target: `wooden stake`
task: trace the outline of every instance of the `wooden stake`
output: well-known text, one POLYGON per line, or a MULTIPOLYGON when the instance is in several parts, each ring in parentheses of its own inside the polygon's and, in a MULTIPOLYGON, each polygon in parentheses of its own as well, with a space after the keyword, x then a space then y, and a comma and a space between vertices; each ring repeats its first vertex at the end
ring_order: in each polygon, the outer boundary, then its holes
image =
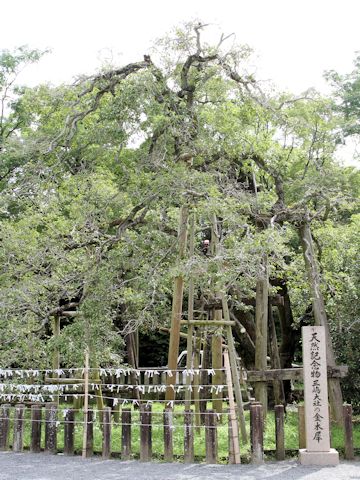
POLYGON ((225 370, 229 401, 229 415, 231 426, 231 439, 230 439, 232 447, 231 452, 233 456, 234 462, 232 463, 238 464, 241 462, 240 455, 239 441, 238 430, 238 424, 235 409, 234 395, 233 390, 232 383, 232 379, 230 365, 228 350, 224 350, 224 362, 225 370))
POLYGON ((84 387, 84 420, 83 437, 82 454, 82 458, 86 458, 87 454, 87 441, 88 419, 89 396, 89 350, 88 346, 85 350, 85 359, 84 380, 85 380, 84 387))
POLYGON ((72 409, 68 409, 66 412, 64 422, 64 455, 74 455, 74 449, 75 415, 75 411, 72 409))
POLYGON ((167 462, 173 462, 173 413, 172 409, 165 407, 163 414, 164 426, 164 431, 163 429, 164 435, 163 434, 164 441, 164 460, 167 462))
POLYGON ((57 403, 50 403, 45 405, 45 452, 52 454, 56 454, 57 452, 57 403))
POLYGON ((285 460, 285 443, 284 420, 284 405, 275 405, 274 409, 275 417, 275 423, 276 445, 276 460, 285 460))
POLYGON ((5 404, 0 406, 0 451, 5 451, 8 449, 9 443, 10 417, 10 409, 11 405, 9 404, 5 404))
POLYGON ((140 407, 140 462, 146 462, 151 461, 152 451, 152 431, 151 420, 152 416, 151 413, 152 409, 151 405, 141 404, 140 407))
POLYGON ((23 452, 23 444, 24 422, 24 411, 25 407, 22 403, 15 406, 14 419, 14 426, 13 449, 14 452, 23 452))
POLYGON ((206 455, 206 463, 213 464, 217 464, 217 454, 218 456, 217 447, 217 427, 216 422, 217 424, 216 414, 214 410, 206 410, 205 415, 205 433, 206 455))
POLYGON ((122 435, 121 458, 123 460, 129 460, 131 456, 131 409, 127 409, 123 408, 121 413, 122 435))
POLYGON ((39 453, 41 450, 41 429, 42 413, 42 409, 40 405, 31 405, 31 438, 30 451, 33 453, 39 453))
POLYGON ((102 454, 102 458, 105 459, 109 459, 111 456, 111 407, 105 407, 103 413, 103 431, 102 454))
POLYGON ((194 426, 193 419, 194 415, 192 410, 185 410, 184 413, 184 463, 194 463, 194 431, 193 424, 194 426))
POLYGON ((252 463, 258 464, 263 463, 264 459, 263 444, 263 430, 264 426, 263 413, 263 409, 261 404, 257 402, 250 405, 250 418, 251 440, 251 457, 252 463))
POLYGON ((353 436, 352 413, 352 405, 343 405, 344 413, 344 430, 345 448, 344 457, 348 460, 354 460, 354 449, 353 436))

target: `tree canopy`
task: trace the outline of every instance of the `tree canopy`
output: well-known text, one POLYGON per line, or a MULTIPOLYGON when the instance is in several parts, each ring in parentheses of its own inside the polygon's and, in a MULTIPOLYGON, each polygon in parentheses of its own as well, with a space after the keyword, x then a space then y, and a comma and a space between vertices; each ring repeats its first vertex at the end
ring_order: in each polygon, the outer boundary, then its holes
POLYGON ((300 231, 303 224, 311 225, 319 271, 319 287, 324 296, 331 332, 343 334, 335 340, 336 353, 343 362, 352 363, 354 333, 359 327, 359 248, 359 171, 338 164, 334 155, 341 130, 344 136, 358 133, 359 114, 357 104, 358 70, 347 76, 328 74, 337 87, 331 98, 310 90, 300 97, 270 89, 256 80, 250 69, 251 51, 248 46, 234 46, 224 34, 214 46, 202 42, 203 24, 188 23, 157 42, 151 54, 123 67, 109 67, 93 76, 80 78, 71 86, 23 88, 13 82, 18 70, 42 54, 22 47, 14 52, 3 51, 0 56, 0 83, 2 103, 0 122, 0 268, 0 326, 3 341, 0 347, 1 366, 49 366, 50 352, 59 351, 62 364, 69 366, 82 364, 84 345, 90 345, 94 362, 100 365, 117 365, 126 360, 124 338, 133 331, 152 332, 169 325, 172 297, 172 280, 180 271, 186 280, 193 276, 196 288, 195 308, 201 311, 215 291, 226 291, 231 313, 237 323, 238 349, 250 367, 254 360, 254 303, 256 280, 265 253, 269 262, 271 298, 284 298, 276 313, 283 364, 296 360, 297 348, 291 341, 300 325, 313 322, 312 294, 303 255, 300 231), (178 260, 177 224, 181 205, 187 205, 196 216, 195 255, 178 260), (214 217, 219 227, 219 248, 207 253, 204 240, 210 239, 214 217), (52 321, 60 319, 60 335, 53 336, 52 321))

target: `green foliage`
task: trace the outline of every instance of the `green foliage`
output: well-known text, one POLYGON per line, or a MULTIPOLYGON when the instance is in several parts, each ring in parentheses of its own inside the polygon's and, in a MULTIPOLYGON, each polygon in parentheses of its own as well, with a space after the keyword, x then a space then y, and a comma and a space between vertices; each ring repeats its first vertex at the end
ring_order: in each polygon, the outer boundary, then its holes
POLYGON ((90 346, 93 364, 117 365, 124 360, 124 335, 137 329, 153 335, 160 326, 169 326, 173 277, 181 273, 187 282, 193 276, 199 296, 211 296, 216 291, 226 291, 231 308, 249 312, 261 260, 267 253, 271 277, 288 282, 295 323, 299 323, 311 302, 297 232, 299 221, 310 214, 318 243, 322 273, 322 288, 327 299, 333 332, 351 332, 337 339, 340 359, 350 364, 358 313, 358 272, 352 259, 357 254, 359 174, 336 164, 334 157, 334 139, 343 123, 332 101, 310 90, 302 99, 286 94, 264 94, 248 71, 249 49, 245 45, 226 50, 223 44, 209 46, 198 36, 204 29, 192 22, 157 43, 153 61, 139 62, 133 71, 110 69, 70 86, 23 88, 13 87, 13 79, 21 67, 40 58, 41 53, 22 48, 13 53, 3 52, 0 56, 0 88, 9 90, 1 120, 0 145, 0 329, 6 339, 0 346, 1 366, 50 366, 52 353, 60 351, 62 365, 82 365, 85 345, 90 346), (187 203, 196 215, 195 257, 177 259, 177 232, 180 206, 187 203), (201 246, 215 216, 221 230, 218 253, 206 257, 201 246), (61 310, 61 332, 58 338, 52 337, 52 318, 61 310), (184 153, 193 157, 191 166, 180 159, 184 153))

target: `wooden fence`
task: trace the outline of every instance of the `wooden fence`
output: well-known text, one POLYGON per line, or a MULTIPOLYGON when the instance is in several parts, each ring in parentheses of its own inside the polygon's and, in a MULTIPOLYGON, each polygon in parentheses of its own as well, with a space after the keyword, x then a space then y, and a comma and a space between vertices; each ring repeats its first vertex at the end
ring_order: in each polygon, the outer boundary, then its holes
MULTIPOLYGON (((85 449, 82 453, 84 457, 91 457, 94 453, 101 454, 104 459, 119 457, 123 460, 138 458, 144 462, 151 461, 155 452, 156 458, 168 462, 182 460, 187 464, 199 460, 211 464, 219 462, 234 463, 234 449, 232 443, 230 415, 226 412, 220 416, 213 410, 205 410, 202 425, 205 450, 202 456, 195 455, 194 441, 197 437, 197 428, 194 422, 194 410, 176 410, 166 407, 162 412, 154 411, 151 404, 141 403, 138 410, 122 407, 119 420, 115 419, 111 407, 105 407, 102 412, 90 408, 85 416, 83 411, 59 408, 53 403, 49 403, 44 406, 38 405, 27 406, 20 404, 13 406, 6 404, 0 405, 0 450, 24 451, 24 443, 31 452, 37 453, 41 451, 51 454, 55 454, 61 451, 66 455, 81 453, 81 448, 75 444, 82 444, 82 432, 86 435, 85 449), (226 459, 223 454, 219 459, 218 432, 220 428, 228 430, 228 445, 226 459), (182 453, 174 453, 174 435, 181 439, 182 453), (154 429, 161 429, 163 434, 154 436, 154 429), (94 444, 96 430, 97 445, 94 444), (88 418, 86 428, 84 418, 88 418), (154 450, 154 437, 157 442, 154 450), (159 449, 159 438, 162 445, 159 449), (98 441, 101 437, 101 447, 98 441)), ((250 438, 251 448, 250 461, 261 464, 264 460, 264 424, 262 406, 257 402, 250 404, 250 438)), ((274 408, 275 422, 275 458, 282 461, 285 457, 285 424, 284 406, 278 405, 274 408)), ((352 430, 352 409, 350 405, 344 405, 344 458, 354 459, 354 450, 352 430)), ((303 407, 299 407, 299 447, 304 448, 305 436, 303 407)), ((244 450, 242 454, 244 461, 244 450)))

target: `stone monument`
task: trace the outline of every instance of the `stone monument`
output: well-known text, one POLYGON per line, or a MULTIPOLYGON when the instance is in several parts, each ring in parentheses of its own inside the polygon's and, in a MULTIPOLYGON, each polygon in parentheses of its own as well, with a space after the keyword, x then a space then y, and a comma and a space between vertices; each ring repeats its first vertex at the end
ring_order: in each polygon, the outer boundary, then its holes
POLYGON ((321 326, 307 326, 302 328, 303 350, 303 366, 305 410, 306 449, 299 449, 299 459, 301 464, 306 465, 337 465, 339 462, 339 453, 334 449, 330 448, 329 415, 326 354, 326 342, 325 327, 321 326))

